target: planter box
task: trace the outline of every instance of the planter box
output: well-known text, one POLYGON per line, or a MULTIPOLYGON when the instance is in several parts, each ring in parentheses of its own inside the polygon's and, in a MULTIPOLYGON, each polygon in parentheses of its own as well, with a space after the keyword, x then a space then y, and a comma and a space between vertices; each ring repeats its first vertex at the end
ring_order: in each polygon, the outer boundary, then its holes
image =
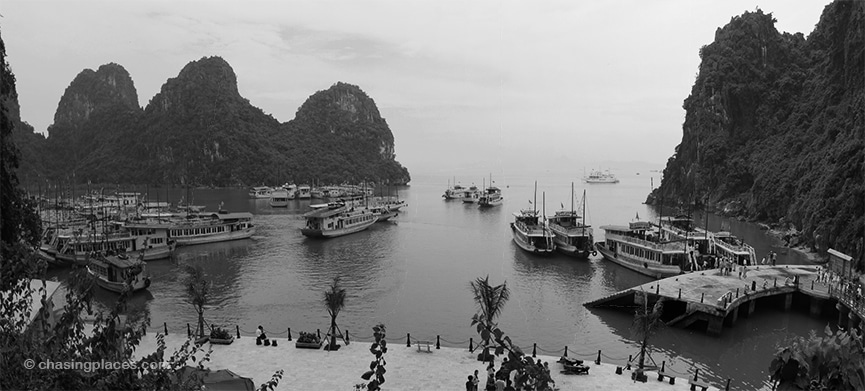
POLYGON ((233 336, 227 339, 210 338, 210 342, 213 344, 217 344, 226 345, 230 344, 234 341, 234 337, 233 336))
POLYGON ((315 342, 296 342, 296 348, 311 349, 320 349, 322 345, 321 341, 317 343, 315 342))

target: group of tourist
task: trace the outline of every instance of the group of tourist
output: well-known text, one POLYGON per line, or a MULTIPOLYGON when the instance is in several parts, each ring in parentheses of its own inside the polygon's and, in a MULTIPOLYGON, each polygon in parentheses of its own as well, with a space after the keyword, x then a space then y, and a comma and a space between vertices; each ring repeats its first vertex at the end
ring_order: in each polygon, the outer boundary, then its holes
POLYGON ((817 283, 822 283, 831 288, 837 295, 847 297, 852 303, 858 307, 863 306, 862 293, 862 284, 856 279, 850 279, 833 271, 818 266, 817 279, 817 283))
MULTIPOLYGON (((542 362, 539 358, 536 362, 530 357, 524 356, 521 364, 509 362, 507 358, 503 359, 499 369, 495 370, 494 361, 490 361, 486 371, 485 391, 499 391, 550 390, 554 388, 554 382, 550 375, 550 369, 547 362, 542 362)), ((466 391, 478 391, 480 382, 479 371, 475 370, 473 375, 469 375, 466 384, 466 391)))

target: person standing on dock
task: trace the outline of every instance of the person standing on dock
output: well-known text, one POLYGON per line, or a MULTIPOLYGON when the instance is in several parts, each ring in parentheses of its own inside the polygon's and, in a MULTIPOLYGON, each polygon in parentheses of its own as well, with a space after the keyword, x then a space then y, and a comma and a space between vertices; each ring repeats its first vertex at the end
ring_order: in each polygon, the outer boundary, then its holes
POLYGON ((776 254, 774 251, 770 253, 770 257, 772 266, 776 266, 776 254))

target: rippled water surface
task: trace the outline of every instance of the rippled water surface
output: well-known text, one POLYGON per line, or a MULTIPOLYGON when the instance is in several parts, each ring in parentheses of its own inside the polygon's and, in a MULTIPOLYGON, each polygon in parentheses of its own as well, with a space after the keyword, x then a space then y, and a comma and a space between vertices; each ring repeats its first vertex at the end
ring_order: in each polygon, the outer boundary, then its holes
MULTIPOLYGON (((154 282, 148 291, 133 298, 132 311, 149 314, 154 326, 167 322, 170 331, 182 332, 197 319, 182 290, 182 264, 201 262, 213 284, 214 298, 205 315, 210 322, 252 332, 259 323, 273 334, 328 328, 329 320, 323 304, 323 293, 333 277, 340 276, 349 296, 337 323, 360 338, 370 337, 373 324, 385 322, 390 339, 403 342, 407 332, 414 338, 433 340, 440 334, 444 344, 465 346, 474 333, 469 320, 476 309, 468 286, 470 280, 488 275, 493 283, 507 282, 512 294, 499 321, 503 330, 528 351, 536 342, 541 353, 560 355, 567 344, 570 356, 594 358, 601 349, 604 361, 621 363, 638 351, 629 330, 633 316, 629 309, 585 309, 582 303, 647 281, 651 279, 606 262, 599 256, 583 262, 560 255, 543 258, 524 253, 512 241, 508 224, 518 209, 531 207, 530 200, 550 214, 563 205, 570 208, 570 185, 579 178, 494 177, 506 200, 502 206, 486 209, 440 198, 449 181, 446 177, 415 177, 411 186, 379 190, 397 193, 410 204, 394 222, 380 223, 361 233, 328 240, 314 240, 303 237, 299 230, 310 201, 295 201, 286 209, 272 209, 265 200, 249 200, 244 189, 195 190, 189 197, 213 211, 221 201, 229 211, 252 211, 259 231, 251 240, 179 248, 173 259, 147 263, 154 282), (538 180, 537 196, 532 185, 538 180)), ((674 371, 691 373, 697 367, 719 388, 731 377, 733 389, 767 388, 767 369, 777 343, 793 335, 806 335, 809 329, 821 330, 829 319, 814 319, 801 309, 788 312, 758 305, 756 314, 724 329, 722 337, 711 337, 698 330, 665 329, 652 339, 654 361, 672 363, 674 371)), ((611 185, 576 184, 578 204, 584 188, 587 193, 587 219, 595 228, 596 241, 602 239, 601 225, 628 223, 637 213, 644 218, 657 218, 654 212, 642 204, 650 189, 649 174, 620 176, 622 183, 611 185)), ((796 253, 784 251, 754 225, 710 216, 709 226, 717 231, 722 223, 757 248, 758 257, 772 249, 781 253, 779 263, 807 263, 796 253)), ((148 189, 173 203, 189 190, 185 189, 148 189)), ((109 303, 112 296, 103 292, 98 298, 109 303)), ((472 182, 460 177, 464 186, 472 182)))

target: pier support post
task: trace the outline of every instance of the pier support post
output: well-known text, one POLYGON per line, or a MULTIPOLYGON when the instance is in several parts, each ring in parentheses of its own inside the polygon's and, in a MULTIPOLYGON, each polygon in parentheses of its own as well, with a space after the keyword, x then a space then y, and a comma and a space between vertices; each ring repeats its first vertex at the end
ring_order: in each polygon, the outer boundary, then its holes
POLYGON ((853 330, 858 323, 858 319, 859 320, 855 313, 851 311, 848 315, 848 330, 853 330))
POLYGON ((837 303, 836 305, 836 309, 838 309, 839 313, 838 321, 837 324, 839 328, 843 328, 846 323, 847 325, 847 319, 849 311, 849 310, 846 306, 841 303, 837 303))
POLYGON ((810 315, 813 317, 817 317, 821 315, 822 311, 823 300, 819 298, 815 297, 811 297, 810 300, 810 315))
POLYGON ((730 327, 734 326, 737 321, 740 307, 737 306, 731 311, 729 315, 730 321, 730 327))
POLYGON ((792 305, 793 297, 793 293, 791 292, 792 293, 787 293, 785 296, 784 309, 785 311, 789 311, 792 305))
POLYGON ((747 317, 751 317, 755 309, 756 301, 757 300, 751 300, 748 302, 747 311, 747 317))
POLYGON ((718 316, 711 316, 710 314, 708 321, 706 332, 711 335, 720 336, 722 332, 723 328, 723 318, 718 316))

